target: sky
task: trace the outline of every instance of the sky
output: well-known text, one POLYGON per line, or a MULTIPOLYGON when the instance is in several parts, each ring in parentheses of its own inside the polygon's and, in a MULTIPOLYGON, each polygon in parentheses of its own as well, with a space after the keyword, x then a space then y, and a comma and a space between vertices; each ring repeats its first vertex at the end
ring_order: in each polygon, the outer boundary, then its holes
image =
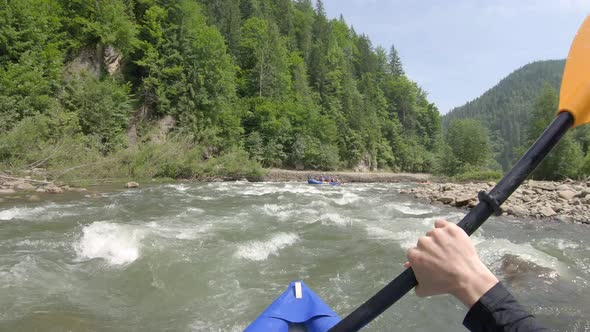
POLYGON ((374 46, 384 46, 388 51, 392 44, 397 49, 408 77, 418 83, 428 94, 430 101, 435 103, 442 114, 478 97, 512 72, 528 63, 539 60, 560 59, 566 58, 575 33, 590 11, 590 0, 323 0, 327 16, 337 18, 342 14, 346 22, 354 27, 356 33, 368 35, 374 46))

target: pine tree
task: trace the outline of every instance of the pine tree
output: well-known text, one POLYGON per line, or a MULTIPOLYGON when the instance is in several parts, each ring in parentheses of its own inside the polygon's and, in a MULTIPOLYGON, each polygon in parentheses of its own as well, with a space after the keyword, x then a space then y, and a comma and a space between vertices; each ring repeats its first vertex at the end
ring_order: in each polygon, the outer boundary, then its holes
POLYGON ((389 56, 389 70, 392 75, 398 77, 396 76, 401 76, 405 75, 402 64, 397 51, 394 46, 393 44, 390 49, 389 56))

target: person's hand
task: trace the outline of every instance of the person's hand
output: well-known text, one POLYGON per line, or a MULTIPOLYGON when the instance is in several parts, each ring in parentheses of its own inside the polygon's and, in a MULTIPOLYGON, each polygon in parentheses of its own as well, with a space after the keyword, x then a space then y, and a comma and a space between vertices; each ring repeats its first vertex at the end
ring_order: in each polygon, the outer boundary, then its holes
POLYGON ((481 262, 469 237, 463 230, 453 223, 438 219, 435 223, 435 228, 419 239, 417 243, 417 247, 409 249, 407 255, 408 261, 404 266, 413 268, 418 284, 415 291, 418 296, 422 297, 448 293, 453 295, 463 302, 469 308, 478 301, 480 297, 496 284, 498 280, 488 268, 481 262))

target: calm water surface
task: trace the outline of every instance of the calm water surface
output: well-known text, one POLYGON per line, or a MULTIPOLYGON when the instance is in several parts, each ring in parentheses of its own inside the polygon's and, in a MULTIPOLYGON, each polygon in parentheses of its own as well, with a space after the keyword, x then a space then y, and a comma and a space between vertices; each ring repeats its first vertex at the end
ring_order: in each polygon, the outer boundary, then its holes
MULTIPOLYGON (((207 183, 146 186, 138 190, 112 189, 101 198, 52 196, 38 203, 7 201, 0 203, 0 331, 241 331, 294 280, 303 280, 337 312, 344 317, 404 269, 405 252, 441 216, 457 222, 462 215, 462 211, 428 205, 397 193, 411 184, 353 184, 337 187, 289 183, 207 183)), ((473 236, 484 262, 508 285, 523 304, 556 331, 590 331, 590 243, 588 226, 521 221, 495 217, 473 236)), ((421 299, 409 294, 368 327, 366 331, 462 331, 461 323, 466 311, 459 302, 449 296, 421 299)))

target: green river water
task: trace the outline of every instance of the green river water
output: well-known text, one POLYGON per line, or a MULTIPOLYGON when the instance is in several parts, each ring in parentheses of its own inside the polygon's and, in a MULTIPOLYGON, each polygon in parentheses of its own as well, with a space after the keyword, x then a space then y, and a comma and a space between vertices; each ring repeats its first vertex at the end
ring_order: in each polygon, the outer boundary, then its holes
MULTIPOLYGON (((11 200, 0 203, 0 331, 241 331, 294 280, 302 280, 342 316, 349 313, 402 271, 406 251, 430 228, 437 216, 458 222, 464 211, 429 205, 397 192, 411 184, 350 184, 338 187, 288 183, 244 183, 149 184, 137 190, 109 189, 99 198, 72 196, 48 196, 35 203, 11 200)), ((555 331, 590 331, 590 243, 588 226, 492 217, 473 237, 483 260, 508 286, 522 303, 555 331)), ((422 299, 410 293, 367 327, 366 331, 462 331, 461 322, 467 310, 455 299, 445 296, 422 299)))

